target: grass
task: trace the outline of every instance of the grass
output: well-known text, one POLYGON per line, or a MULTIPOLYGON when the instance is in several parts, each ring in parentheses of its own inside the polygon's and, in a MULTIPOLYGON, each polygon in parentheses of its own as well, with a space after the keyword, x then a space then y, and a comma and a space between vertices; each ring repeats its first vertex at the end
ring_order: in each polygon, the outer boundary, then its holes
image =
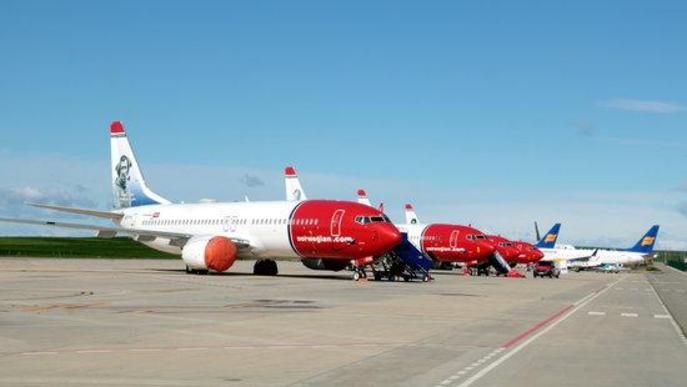
POLYGON ((92 238, 64 238, 42 237, 0 237, 0 257, 35 257, 58 258, 178 258, 177 256, 156 251, 144 245, 127 238, 121 237, 108 239, 91 237, 92 238))
POLYGON ((658 256, 657 260, 665 263, 670 266, 683 271, 687 271, 687 264, 684 260, 687 256, 687 252, 675 251, 661 251, 657 252, 658 256))

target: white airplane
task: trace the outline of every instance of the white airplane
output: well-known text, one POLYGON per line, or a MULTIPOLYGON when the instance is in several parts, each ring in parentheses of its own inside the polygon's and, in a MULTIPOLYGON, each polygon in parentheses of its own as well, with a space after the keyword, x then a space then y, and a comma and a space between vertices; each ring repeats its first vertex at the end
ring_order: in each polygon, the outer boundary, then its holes
POLYGON ((400 231, 378 210, 352 201, 308 200, 291 189, 294 201, 175 204, 151 191, 146 184, 129 142, 123 124, 114 121, 110 126, 112 187, 114 198, 114 210, 108 211, 67 207, 48 204, 31 204, 40 208, 109 219, 114 223, 115 227, 26 219, 0 218, 0 221, 96 231, 99 237, 113 237, 119 234, 127 235, 157 250, 180 255, 189 273, 223 272, 230 268, 237 258, 257 259, 254 268, 254 274, 276 275, 278 271, 275 259, 289 258, 318 259, 344 269, 352 260, 383 255, 403 240, 400 231))
POLYGON ((545 260, 550 260, 560 262, 562 266, 571 267, 577 269, 584 269, 596 267, 603 265, 634 265, 644 262, 645 258, 651 254, 656 241, 659 229, 659 225, 652 226, 642 238, 632 248, 615 250, 611 249, 582 249, 569 245, 564 245, 556 246, 557 237, 560 230, 560 224, 556 224, 536 245, 545 255, 545 260))

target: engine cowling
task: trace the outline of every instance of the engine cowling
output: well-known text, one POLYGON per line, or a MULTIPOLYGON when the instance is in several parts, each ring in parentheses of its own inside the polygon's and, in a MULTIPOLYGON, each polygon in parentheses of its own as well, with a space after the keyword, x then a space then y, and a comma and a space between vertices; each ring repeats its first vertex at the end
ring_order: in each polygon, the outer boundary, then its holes
POLYGON ((229 238, 221 236, 197 236, 190 239, 185 245, 182 250, 182 259, 189 268, 197 270, 204 270, 209 269, 218 272, 223 272, 230 268, 236 260, 237 252, 237 247, 229 238))
POLYGON ((313 270, 340 271, 346 268, 350 265, 350 261, 346 260, 320 259, 314 258, 305 258, 300 260, 303 264, 303 265, 313 270))

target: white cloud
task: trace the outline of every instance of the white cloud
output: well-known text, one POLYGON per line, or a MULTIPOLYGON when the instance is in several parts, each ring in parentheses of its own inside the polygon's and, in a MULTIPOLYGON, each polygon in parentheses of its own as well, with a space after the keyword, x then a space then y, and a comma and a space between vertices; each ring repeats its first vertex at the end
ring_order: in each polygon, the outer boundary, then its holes
POLYGON ((670 102, 627 99, 610 99, 612 100, 600 101, 598 104, 599 106, 629 111, 642 112, 646 112, 663 114, 678 113, 687 110, 686 107, 676 103, 670 102))
MULTIPOLYGON (((454 222, 474 225, 495 233, 526 240, 534 240, 532 221, 538 220, 542 231, 556 221, 564 222, 560 242, 588 245, 601 245, 611 247, 629 247, 653 224, 661 224, 662 228, 658 241, 658 248, 687 248, 687 220, 678 210, 685 194, 676 190, 664 193, 655 191, 613 192, 565 192, 547 191, 525 192, 497 186, 462 188, 445 187, 442 182, 428 182, 413 178, 401 180, 380 177, 363 179, 352 174, 344 176, 310 172, 307 168, 297 165, 306 192, 310 198, 332 198, 354 200, 357 188, 365 188, 374 204, 384 201, 387 212, 396 222, 403 219, 402 205, 407 202, 414 203, 423 222, 454 222)), ((24 201, 44 201, 88 207, 109 208, 111 200, 110 178, 107 158, 95 161, 46 156, 4 154, 0 153, 0 161, 4 167, 0 170, 0 215, 35 217, 45 219, 62 218, 66 215, 25 207, 24 201)), ((153 164, 142 166, 153 190, 170 199, 193 201, 209 197, 222 201, 239 201, 248 193, 251 200, 280 200, 284 197, 282 168, 263 169, 240 166, 170 165, 153 164), (248 187, 240 181, 246 176, 259 176, 264 185, 248 187)), ((72 235, 69 231, 25 226, 0 225, 0 235, 72 235)), ((95 222, 91 218, 73 216, 69 219, 90 223, 95 222)))

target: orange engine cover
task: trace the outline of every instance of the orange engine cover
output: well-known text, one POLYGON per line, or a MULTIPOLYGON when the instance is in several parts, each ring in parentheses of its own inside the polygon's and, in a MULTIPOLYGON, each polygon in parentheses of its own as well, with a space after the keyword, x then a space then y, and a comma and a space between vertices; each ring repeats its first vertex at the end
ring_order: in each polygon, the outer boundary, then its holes
POLYGON ((207 242, 204 253, 204 261, 207 268, 219 272, 223 272, 230 268, 236 260, 237 252, 237 247, 230 239, 221 236, 217 236, 212 238, 207 242))

